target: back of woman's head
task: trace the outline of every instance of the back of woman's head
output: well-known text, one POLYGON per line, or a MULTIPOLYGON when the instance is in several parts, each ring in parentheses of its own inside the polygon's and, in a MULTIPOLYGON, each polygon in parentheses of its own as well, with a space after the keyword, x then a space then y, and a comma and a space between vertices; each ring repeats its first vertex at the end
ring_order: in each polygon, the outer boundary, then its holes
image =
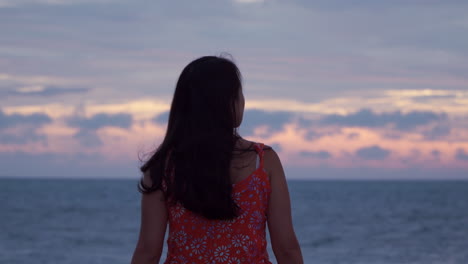
POLYGON ((236 65, 228 59, 212 56, 206 56, 193 61, 185 67, 181 74, 177 83, 171 108, 168 127, 168 134, 182 128, 185 133, 189 132, 197 134, 191 136, 200 136, 205 137, 214 132, 225 131, 232 134, 232 130, 236 126, 235 105, 238 98, 241 87, 241 75, 236 65), (198 135, 199 132, 205 132, 198 135))
POLYGON ((237 214, 238 208, 232 198, 232 188, 229 172, 229 168, 235 143, 239 137, 236 128, 240 123, 240 118, 236 113, 236 106, 239 99, 241 87, 241 75, 236 65, 226 58, 213 56, 206 56, 193 61, 184 68, 177 82, 169 115, 169 119, 165 138, 157 150, 145 164, 140 168, 143 173, 149 171, 153 184, 152 186, 146 186, 140 181, 139 190, 144 193, 162 189, 165 193, 166 199, 172 203, 180 203, 187 209, 210 219, 233 219, 237 214))

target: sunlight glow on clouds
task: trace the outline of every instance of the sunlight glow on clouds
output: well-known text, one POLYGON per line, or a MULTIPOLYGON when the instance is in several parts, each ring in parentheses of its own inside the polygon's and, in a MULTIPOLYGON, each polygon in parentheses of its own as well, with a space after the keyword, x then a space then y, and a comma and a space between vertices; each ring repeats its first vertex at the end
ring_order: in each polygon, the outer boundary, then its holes
MULTIPOLYGON (((452 124, 448 133, 443 131, 438 137, 426 137, 420 129, 432 129, 433 123, 446 122, 433 115, 434 119, 427 119, 423 116, 412 117, 418 126, 400 126, 388 127, 386 122, 406 122, 408 115, 396 114, 392 112, 378 114, 366 109, 369 116, 361 121, 371 123, 351 123, 337 119, 340 123, 322 122, 338 115, 321 113, 314 118, 304 119, 299 112, 265 112, 247 109, 244 118, 245 130, 241 125, 241 131, 246 138, 277 146, 277 152, 281 155, 286 166, 307 167, 323 166, 341 168, 365 167, 374 168, 409 168, 413 167, 430 168, 455 168, 468 169, 465 157, 468 150, 468 123, 452 124), (391 137, 386 136, 391 132, 395 134, 391 137)), ((30 153, 66 153, 70 155, 86 153, 99 155, 110 162, 126 162, 136 159, 139 155, 153 150, 164 136, 165 123, 154 123, 153 118, 159 116, 153 107, 143 118, 136 119, 138 111, 117 114, 114 107, 107 108, 105 106, 90 106, 95 109, 109 109, 109 113, 102 112, 84 117, 75 114, 51 117, 39 113, 27 115, 15 114, 3 114, 0 122, 3 128, 0 132, 0 152, 13 153, 19 151, 30 153), (42 127, 38 127, 30 134, 29 139, 15 129, 18 125, 28 125, 30 115, 43 118, 33 120, 42 127), (13 138, 13 135, 22 135, 26 139, 13 138), (42 123, 42 119, 52 121, 42 123)), ((353 120, 360 111, 339 117, 353 120)))
MULTIPOLYGON (((288 105, 283 102, 254 100, 246 107, 243 125, 240 130, 245 137, 277 146, 277 150, 287 166, 323 166, 343 168, 359 166, 381 168, 433 167, 438 168, 467 168, 464 150, 468 151, 468 118, 461 122, 452 122, 453 116, 446 113, 414 110, 409 112, 391 111, 378 112, 369 108, 362 108, 356 111, 350 108, 349 102, 356 99, 339 98, 335 99, 331 98, 314 104, 316 108, 307 108, 308 104, 290 101, 288 105), (338 108, 326 107, 328 102, 333 102, 338 108), (344 114, 340 113, 339 109, 344 109, 344 114)), ((10 130, 1 132, 0 143, 0 151, 23 151, 31 153, 93 153, 101 155, 108 160, 119 161, 135 159, 141 151, 148 152, 155 148, 165 134, 165 122, 169 104, 146 99, 114 104, 94 104, 82 105, 81 109, 58 104, 53 105, 6 107, 0 121, 0 125, 10 130), (19 132, 12 132, 18 124, 27 124, 33 120, 42 126, 36 129, 29 139, 21 140, 12 136, 19 132)), ((420 93, 406 93, 412 96, 420 96, 420 93)), ((427 96, 435 95, 426 91, 427 96)), ((386 95, 395 96, 391 92, 386 95)))

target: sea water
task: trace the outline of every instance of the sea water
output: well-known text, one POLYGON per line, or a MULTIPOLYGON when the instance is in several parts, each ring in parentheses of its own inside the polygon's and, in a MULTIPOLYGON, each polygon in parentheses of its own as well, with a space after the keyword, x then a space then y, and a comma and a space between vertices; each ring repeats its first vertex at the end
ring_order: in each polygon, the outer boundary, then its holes
MULTIPOLYGON (((468 264, 468 182, 440 181, 298 181, 290 180, 289 187, 291 196, 294 227, 302 249, 305 263, 338 264, 342 263, 375 264, 433 263, 448 264, 455 263, 468 264)), ((48 263, 72 264, 85 263, 129 263, 138 238, 140 215, 140 194, 136 191, 137 180, 45 179, 5 179, 0 179, 0 263, 48 263)), ((275 263, 274 255, 269 244, 270 260, 275 263)))

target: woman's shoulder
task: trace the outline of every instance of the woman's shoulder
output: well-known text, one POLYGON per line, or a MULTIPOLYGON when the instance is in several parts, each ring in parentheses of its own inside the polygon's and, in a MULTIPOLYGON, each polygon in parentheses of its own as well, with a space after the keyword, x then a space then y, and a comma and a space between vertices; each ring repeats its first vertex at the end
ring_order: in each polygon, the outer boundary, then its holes
POLYGON ((280 158, 274 148, 269 145, 265 144, 263 144, 263 152, 264 166, 267 173, 270 177, 270 179, 272 174, 273 174, 280 169, 282 169, 282 166, 280 158))
POLYGON ((262 142, 252 141, 247 140, 242 138, 240 138, 238 142, 239 146, 240 147, 244 149, 250 149, 255 150, 255 145, 262 146, 263 146, 263 150, 265 151, 267 150, 274 151, 272 147, 262 142))

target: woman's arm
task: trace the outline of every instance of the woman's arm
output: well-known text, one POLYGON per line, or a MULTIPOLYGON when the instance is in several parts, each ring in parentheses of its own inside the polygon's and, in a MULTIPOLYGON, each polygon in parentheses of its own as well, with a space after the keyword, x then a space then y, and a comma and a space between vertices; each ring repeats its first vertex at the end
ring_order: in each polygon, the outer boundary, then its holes
POLYGON ((272 149, 265 151, 264 161, 265 163, 265 168, 270 178, 270 182, 272 190, 270 197, 267 215, 269 232, 273 250, 278 264, 303 264, 301 249, 295 234, 292 222, 290 198, 287 184, 283 168, 280 160, 275 151, 272 149))
MULTIPOLYGON (((139 236, 136 248, 132 258, 131 264, 154 264, 159 262, 162 252, 167 223, 167 210, 162 190, 158 190, 148 194, 142 194, 141 205, 141 223, 139 236)), ((143 181, 146 186, 151 186, 151 179, 149 176, 149 170, 144 176, 143 181)))

